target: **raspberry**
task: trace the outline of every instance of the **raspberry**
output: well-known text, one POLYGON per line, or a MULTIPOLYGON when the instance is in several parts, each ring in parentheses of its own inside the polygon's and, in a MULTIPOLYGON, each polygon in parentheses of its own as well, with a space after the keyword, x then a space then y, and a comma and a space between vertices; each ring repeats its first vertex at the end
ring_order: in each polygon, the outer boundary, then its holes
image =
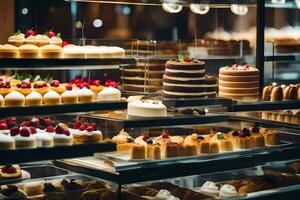
POLYGON ((31 133, 31 131, 29 127, 23 127, 22 129, 21 127, 20 134, 21 136, 25 137, 29 137, 31 133))
POLYGON ((46 130, 46 132, 53 133, 55 132, 55 128, 51 125, 49 125, 46 130))
POLYGON ((10 134, 11 136, 15 136, 19 134, 19 132, 20 132, 18 127, 12 127, 14 128, 10 129, 10 134))
POLYGON ((91 132, 94 130, 93 127, 94 126, 88 126, 86 129, 86 131, 91 132))
POLYGON ((76 120, 74 124, 73 122, 73 128, 75 129, 79 129, 81 126, 81 121, 80 120, 76 120))
POLYGON ((36 134, 37 132, 36 128, 32 126, 28 127, 30 128, 31 134, 36 134))
POLYGON ((0 130, 4 130, 8 129, 8 127, 6 123, 1 123, 0 126, 0 130))
POLYGON ((169 136, 168 133, 163 133, 162 138, 166 139, 170 137, 169 136))

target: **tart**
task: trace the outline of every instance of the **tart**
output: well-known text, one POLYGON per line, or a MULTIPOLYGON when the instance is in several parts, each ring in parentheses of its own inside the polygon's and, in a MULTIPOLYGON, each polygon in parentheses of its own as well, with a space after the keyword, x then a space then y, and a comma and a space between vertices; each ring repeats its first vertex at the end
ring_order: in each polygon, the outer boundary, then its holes
POLYGON ((49 85, 49 84, 43 81, 38 81, 34 83, 33 86, 34 90, 41 94, 42 95, 43 95, 49 91, 50 90, 49 85))
POLYGON ((57 45, 49 44, 51 45, 47 45, 40 47, 40 52, 41 58, 61 58, 62 56, 62 47, 61 47, 57 45))
POLYGON ((62 102, 64 104, 73 104, 78 103, 78 94, 75 90, 74 92, 72 85, 68 84, 65 86, 66 90, 61 94, 62 102))
POLYGON ((38 34, 39 35, 36 35, 37 44, 40 48, 41 47, 49 44, 49 37, 46 35, 42 34, 38 34))
POLYGON ((29 127, 21 127, 20 129, 17 127, 13 127, 10 131, 10 135, 13 136, 15 140, 16 148, 26 148, 30 149, 38 147, 37 146, 36 139, 34 135, 30 133, 32 132, 31 131, 29 127))
POLYGON ((4 97, 9 93, 12 91, 10 81, 2 81, 4 80, 0 81, 0 95, 2 95, 4 97))
POLYGON ((54 80, 50 83, 51 89, 52 90, 58 93, 58 94, 62 94, 66 89, 65 85, 60 83, 58 80, 54 80))
POLYGON ((5 104, 5 106, 13 107, 16 106, 24 106, 25 104, 25 99, 24 95, 19 92, 15 91, 13 91, 11 92, 5 96, 4 100, 5 104))
POLYGON ((26 44, 19 47, 19 57, 22 58, 38 58, 39 56, 39 48, 37 46, 30 44, 26 44))
POLYGON ((104 86, 100 85, 100 81, 98 80, 91 80, 89 84, 90 86, 90 88, 95 94, 96 97, 98 93, 104 89, 104 86))
POLYGON ((21 93, 25 96, 31 93, 32 90, 31 83, 26 81, 22 81, 18 83, 17 84, 15 90, 21 93))
POLYGON ((0 58, 18 58, 18 47, 14 46, 15 45, 6 44, 4 46, 3 44, 0 48, 0 58))
POLYGON ((52 90, 48 91, 43 97, 43 103, 46 105, 57 105, 61 104, 61 96, 56 92, 52 90))
POLYGON ((43 104, 43 99, 41 94, 35 91, 33 91, 25 97, 25 102, 26 106, 38 106, 43 104))
POLYGON ((22 176, 21 170, 19 166, 17 165, 11 165, 7 166, 1 167, 0 172, 0 178, 6 178, 4 179, 11 178, 17 178, 22 176))
POLYGON ((76 91, 77 93, 79 102, 83 102, 81 103, 88 102, 93 102, 94 97, 94 93, 89 89, 85 87, 83 87, 83 88, 76 91))
POLYGON ((117 89, 112 87, 106 87, 101 91, 99 92, 97 96, 97 100, 102 101, 120 101, 121 97, 121 93, 120 90, 117 89))
POLYGON ((0 136, 0 150, 8 150, 15 149, 15 139, 12 137, 8 135, 5 135, 1 133, 0 136))
POLYGON ((8 38, 8 43, 17 47, 18 47, 24 44, 25 40, 25 35, 18 31, 18 32, 8 38))

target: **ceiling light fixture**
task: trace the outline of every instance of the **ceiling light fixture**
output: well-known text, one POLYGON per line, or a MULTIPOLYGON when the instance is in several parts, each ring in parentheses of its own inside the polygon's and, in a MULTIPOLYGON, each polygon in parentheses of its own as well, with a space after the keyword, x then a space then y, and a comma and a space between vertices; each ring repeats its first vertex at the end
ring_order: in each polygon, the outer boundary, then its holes
POLYGON ((248 7, 246 5, 232 4, 231 5, 231 10, 234 14, 239 15, 246 15, 248 12, 248 7))
POLYGON ((178 4, 172 3, 162 3, 162 7, 164 11, 171 13, 178 13, 182 10, 183 6, 178 4))
POLYGON ((208 4, 190 4, 190 9, 193 13, 198 14, 205 15, 203 14, 209 13, 207 12, 211 9, 210 8, 208 4))

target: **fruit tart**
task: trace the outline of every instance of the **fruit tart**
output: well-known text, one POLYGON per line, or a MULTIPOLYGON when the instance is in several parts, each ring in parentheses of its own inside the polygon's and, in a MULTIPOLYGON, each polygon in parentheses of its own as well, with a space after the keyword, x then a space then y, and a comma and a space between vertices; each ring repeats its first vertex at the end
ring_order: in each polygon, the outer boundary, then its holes
POLYGON ((21 93, 25 96, 31 93, 32 89, 32 86, 30 82, 26 81, 22 81, 18 83, 17 84, 15 90, 21 93))
POLYGON ((8 93, 10 93, 12 89, 11 90, 11 86, 10 81, 4 81, 4 80, 0 78, 0 96, 1 94, 4 98, 8 93))
POLYGON ((95 94, 96 95, 105 88, 103 87, 105 86, 100 85, 100 81, 98 80, 90 80, 89 84, 90 86, 90 88, 95 94))
POLYGON ((7 165, 9 166, 5 166, 1 167, 0 172, 0 178, 16 178, 21 177, 22 174, 21 171, 20 167, 17 165, 7 165))
POLYGON ((34 83, 33 86, 34 90, 41 94, 42 95, 43 95, 49 91, 50 89, 49 84, 43 81, 38 81, 34 83))
POLYGON ((58 80, 54 80, 50 83, 51 89, 52 90, 58 93, 58 94, 62 94, 66 89, 65 84, 60 83, 58 80))

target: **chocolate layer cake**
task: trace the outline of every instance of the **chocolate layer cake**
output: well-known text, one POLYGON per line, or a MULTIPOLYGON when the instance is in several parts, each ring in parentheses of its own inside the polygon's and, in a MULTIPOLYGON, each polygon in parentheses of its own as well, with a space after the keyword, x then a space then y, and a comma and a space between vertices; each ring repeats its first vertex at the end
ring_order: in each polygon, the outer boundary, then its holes
POLYGON ((166 67, 164 76, 163 77, 163 98, 190 98, 203 97, 206 95, 205 90, 206 86, 205 67, 205 62, 197 60, 192 60, 189 58, 185 58, 182 60, 171 60, 166 63, 165 67, 166 67))

